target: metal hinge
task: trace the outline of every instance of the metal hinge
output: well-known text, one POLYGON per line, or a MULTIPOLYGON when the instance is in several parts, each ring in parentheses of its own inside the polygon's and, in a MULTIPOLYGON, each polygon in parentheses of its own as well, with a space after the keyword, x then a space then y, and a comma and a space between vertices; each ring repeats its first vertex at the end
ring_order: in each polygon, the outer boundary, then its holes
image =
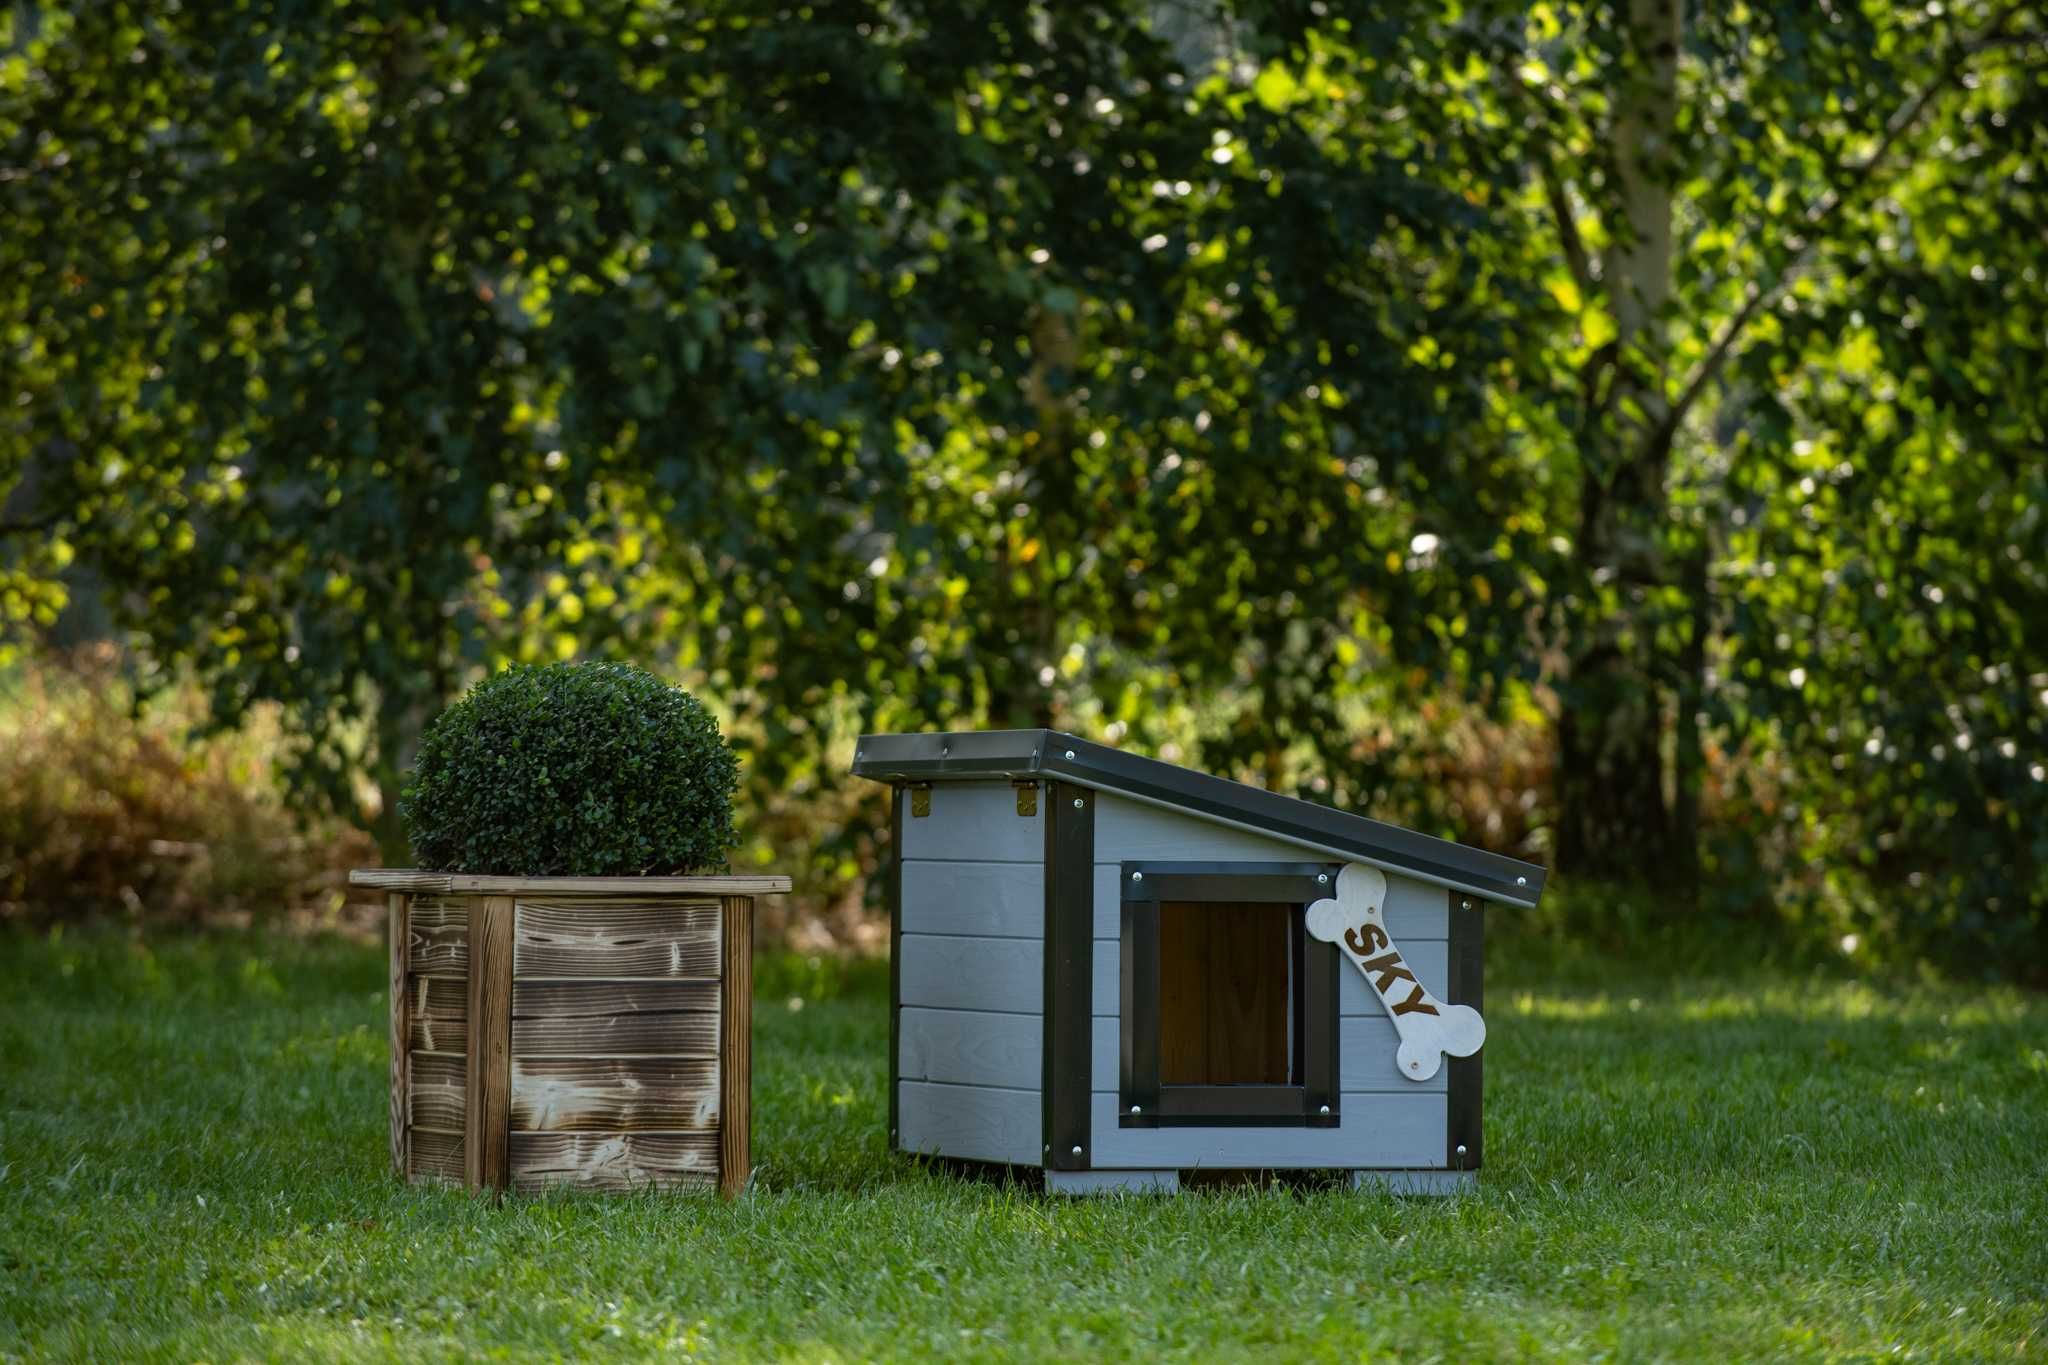
POLYGON ((913 817, 921 818, 930 816, 931 788, 930 783, 912 784, 910 788, 911 800, 911 813, 913 817))
POLYGON ((1037 815, 1038 793, 1038 784, 1034 781, 1021 781, 1013 783, 1016 802, 1016 812, 1019 817, 1033 817, 1037 815))

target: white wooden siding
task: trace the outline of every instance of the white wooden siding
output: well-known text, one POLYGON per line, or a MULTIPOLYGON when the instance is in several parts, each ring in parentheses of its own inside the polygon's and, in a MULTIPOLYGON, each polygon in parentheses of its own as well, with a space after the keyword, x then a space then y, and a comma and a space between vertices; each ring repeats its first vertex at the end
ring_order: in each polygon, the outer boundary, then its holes
POLYGON ((902 868, 901 899, 902 928, 905 933, 1043 939, 1044 911, 1044 877, 1042 864, 945 861, 906 861, 902 868))
POLYGON ((1035 1014, 1042 1011, 1043 983, 1043 940, 1005 939, 904 933, 899 940, 902 959, 898 972, 901 1005, 1035 1014))
POLYGON ((1043 865, 1044 831, 1042 811, 1027 818, 1016 813, 1016 793, 1008 781, 989 782, 944 782, 931 785, 929 815, 921 817, 910 814, 908 794, 902 825, 905 860, 948 860, 978 862, 1025 862, 1043 865))
POLYGON ((1040 1095, 1035 1091, 904 1081, 899 1084, 899 1145, 906 1151, 964 1159, 1042 1165, 1040 1095))
POLYGON ((1278 839, 1244 831, 1104 792, 1098 794, 1095 831, 1096 855, 1099 861, 1149 860, 1298 861, 1328 857, 1278 839))
POLYGON ((899 1071, 902 1081, 939 1081, 951 1084, 993 1086, 1039 1092, 1042 1075, 1043 1020, 1036 1014, 918 1008, 904 1008, 898 1017, 901 1048, 899 1071))

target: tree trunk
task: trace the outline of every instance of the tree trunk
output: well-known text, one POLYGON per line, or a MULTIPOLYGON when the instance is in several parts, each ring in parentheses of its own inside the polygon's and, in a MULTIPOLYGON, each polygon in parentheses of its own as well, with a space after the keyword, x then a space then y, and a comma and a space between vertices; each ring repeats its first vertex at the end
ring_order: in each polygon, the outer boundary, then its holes
POLYGON ((1574 874, 1600 880, 1657 881, 1674 875, 1674 817, 1666 783, 1663 732, 1668 686, 1675 673, 1661 657, 1654 590, 1666 580, 1664 545, 1670 441, 1659 433, 1668 407, 1662 313, 1671 289, 1672 199, 1669 157, 1677 100, 1677 57, 1682 34, 1682 0, 1629 0, 1624 70, 1616 91, 1613 136, 1617 219, 1602 261, 1602 276, 1617 331, 1604 398, 1589 404, 1580 444, 1581 498, 1578 555, 1586 604, 1567 644, 1568 666, 1558 733, 1558 865, 1574 874))

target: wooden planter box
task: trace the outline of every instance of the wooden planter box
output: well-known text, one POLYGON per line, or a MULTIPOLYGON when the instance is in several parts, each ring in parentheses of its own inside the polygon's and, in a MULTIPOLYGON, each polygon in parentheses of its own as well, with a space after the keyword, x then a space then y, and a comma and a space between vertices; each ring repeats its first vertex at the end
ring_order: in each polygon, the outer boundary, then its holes
POLYGON ((513 878, 359 869, 350 884, 388 893, 390 941, 390 1141, 394 1168, 406 1180, 444 1179, 476 1189, 711 1187, 736 1196, 750 1175, 752 899, 790 890, 787 877, 513 878))

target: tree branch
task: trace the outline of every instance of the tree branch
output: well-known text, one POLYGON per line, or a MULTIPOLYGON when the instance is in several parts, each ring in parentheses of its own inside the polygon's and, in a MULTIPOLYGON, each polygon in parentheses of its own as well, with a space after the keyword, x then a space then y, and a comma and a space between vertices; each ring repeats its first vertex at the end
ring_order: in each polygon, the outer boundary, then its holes
POLYGON ((1583 300, 1591 295, 1592 288, 1589 257, 1577 227, 1568 195, 1550 157, 1546 153, 1542 162, 1541 173, 1546 199, 1556 223, 1561 245, 1571 274, 1583 300))
MULTIPOLYGON (((1820 230, 1848 198, 1852 187, 1867 181, 1905 134, 1912 129, 1935 99, 1965 74, 1971 57, 1999 44, 1999 33, 2010 19, 2028 7, 2023 3, 2012 3, 1969 39, 1959 44, 1944 68, 1917 94, 1892 115, 1875 149, 1858 161, 1839 161, 1828 178, 1831 184, 1800 215, 1792 257, 1769 285, 1752 284, 1742 306, 1720 331, 1660 423, 1646 437, 1646 449, 1671 440, 1690 409, 1722 369, 1742 333, 1758 312, 1782 292, 1791 268, 1810 252, 1820 230)), ((2023 41, 2040 35, 2028 34, 2023 41)))

